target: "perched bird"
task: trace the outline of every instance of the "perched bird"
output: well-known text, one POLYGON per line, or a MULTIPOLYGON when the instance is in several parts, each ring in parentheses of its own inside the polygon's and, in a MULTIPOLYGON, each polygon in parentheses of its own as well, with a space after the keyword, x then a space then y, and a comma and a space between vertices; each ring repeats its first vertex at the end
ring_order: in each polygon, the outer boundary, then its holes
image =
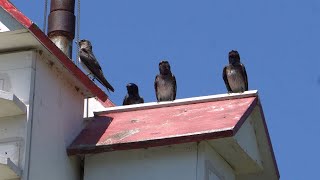
POLYGON ((79 61, 83 68, 84 69, 90 74, 87 75, 93 75, 93 82, 96 78, 103 86, 105 86, 109 92, 110 89, 113 93, 114 92, 114 88, 111 85, 105 78, 103 72, 99 63, 95 57, 92 50, 92 46, 89 40, 80 40, 82 41, 78 42, 79 47, 80 55, 79 61))
POLYGON ((169 62, 167 61, 161 61, 159 64, 159 68, 160 74, 157 75, 155 79, 154 86, 156 94, 156 97, 158 102, 163 101, 171 101, 175 100, 176 96, 177 87, 176 80, 175 76, 173 75, 171 71, 169 62))
POLYGON ((227 89, 229 93, 236 93, 243 92, 248 90, 248 80, 246 71, 245 67, 240 61, 240 56, 238 52, 233 50, 229 52, 229 65, 225 66, 223 70, 223 78, 227 89))
POLYGON ((127 91, 128 92, 123 101, 123 105, 127 105, 134 104, 144 103, 144 99, 139 96, 139 92, 138 87, 137 85, 133 83, 130 83, 126 85, 127 91))

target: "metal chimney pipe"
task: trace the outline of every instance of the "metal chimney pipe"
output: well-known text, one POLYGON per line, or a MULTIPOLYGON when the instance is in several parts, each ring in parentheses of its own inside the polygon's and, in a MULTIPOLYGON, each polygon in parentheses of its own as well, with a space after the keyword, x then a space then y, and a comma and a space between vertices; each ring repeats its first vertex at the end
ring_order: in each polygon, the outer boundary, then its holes
POLYGON ((48 19, 48 36, 56 45, 58 47, 71 59, 72 57, 72 42, 74 38, 75 34, 75 16, 74 14, 75 0, 51 0, 50 11, 48 19))

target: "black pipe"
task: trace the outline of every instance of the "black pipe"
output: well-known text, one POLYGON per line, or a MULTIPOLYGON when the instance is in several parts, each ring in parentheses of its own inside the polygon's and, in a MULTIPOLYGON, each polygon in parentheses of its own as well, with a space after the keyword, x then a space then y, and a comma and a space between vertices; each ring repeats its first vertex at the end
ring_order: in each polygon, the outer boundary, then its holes
POLYGON ((75 0, 51 0, 50 11, 48 19, 48 37, 67 55, 70 59, 72 56, 72 42, 74 38, 75 34, 75 16, 74 14, 75 0))

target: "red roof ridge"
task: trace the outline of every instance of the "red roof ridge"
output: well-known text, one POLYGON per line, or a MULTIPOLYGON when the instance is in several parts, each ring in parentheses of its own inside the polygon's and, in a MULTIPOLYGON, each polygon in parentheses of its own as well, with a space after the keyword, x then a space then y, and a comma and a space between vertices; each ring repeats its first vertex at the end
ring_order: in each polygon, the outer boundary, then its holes
POLYGON ((258 90, 249 90, 251 91, 246 91, 243 93, 218 94, 214 95, 203 96, 188 98, 179 99, 172 101, 158 102, 154 102, 139 104, 130 105, 122 106, 118 106, 106 108, 104 111, 94 112, 94 114, 99 116, 100 115, 111 113, 125 112, 132 111, 148 109, 152 109, 164 107, 179 106, 177 105, 193 104, 198 103, 218 101, 226 100, 243 98, 252 97, 257 97, 258 95, 258 90))

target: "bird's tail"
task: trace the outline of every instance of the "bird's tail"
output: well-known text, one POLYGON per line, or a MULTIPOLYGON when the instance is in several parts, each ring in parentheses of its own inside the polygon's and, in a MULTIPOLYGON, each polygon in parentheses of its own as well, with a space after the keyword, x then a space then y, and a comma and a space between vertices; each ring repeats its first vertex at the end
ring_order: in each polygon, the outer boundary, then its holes
POLYGON ((111 84, 107 81, 103 75, 104 74, 100 74, 100 77, 95 78, 100 82, 98 83, 100 83, 107 88, 108 92, 109 90, 113 92, 114 92, 114 89, 111 84))

